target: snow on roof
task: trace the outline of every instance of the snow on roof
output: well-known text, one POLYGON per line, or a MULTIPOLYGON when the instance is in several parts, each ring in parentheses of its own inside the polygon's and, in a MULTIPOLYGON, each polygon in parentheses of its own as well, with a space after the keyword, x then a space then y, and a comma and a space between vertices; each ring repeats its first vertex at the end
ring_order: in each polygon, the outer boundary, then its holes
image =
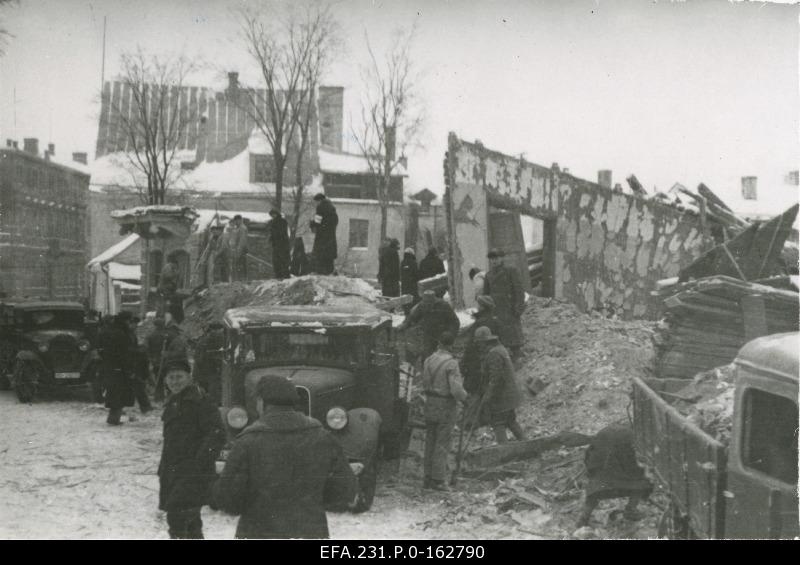
POLYGON ((129 265, 111 261, 108 263, 109 275, 111 279, 117 280, 121 279, 126 280, 141 280, 141 265, 129 265))
POLYGON ((110 213, 112 218, 123 218, 141 216, 145 216, 149 214, 154 214, 176 216, 196 216, 194 208, 188 206, 166 205, 147 205, 127 209, 115 210, 110 213))
POLYGON ((96 264, 100 264, 102 265, 110 261, 125 251, 139 239, 139 234, 132 233, 119 242, 104 251, 90 261, 87 266, 90 267, 96 264))
MULTIPOLYGON (((369 163, 363 155, 332 151, 324 149, 319 149, 318 154, 321 172, 351 174, 370 173, 369 163)), ((407 170, 399 163, 393 172, 394 176, 407 176, 407 170)))

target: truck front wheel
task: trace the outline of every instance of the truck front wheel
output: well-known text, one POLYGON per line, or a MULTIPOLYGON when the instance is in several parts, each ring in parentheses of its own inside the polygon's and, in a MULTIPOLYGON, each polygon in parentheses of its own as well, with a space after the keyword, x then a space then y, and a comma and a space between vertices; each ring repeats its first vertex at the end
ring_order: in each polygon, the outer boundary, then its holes
POLYGON ((38 379, 36 368, 25 362, 18 362, 14 371, 14 388, 19 401, 22 403, 31 403, 36 393, 36 387, 38 379))

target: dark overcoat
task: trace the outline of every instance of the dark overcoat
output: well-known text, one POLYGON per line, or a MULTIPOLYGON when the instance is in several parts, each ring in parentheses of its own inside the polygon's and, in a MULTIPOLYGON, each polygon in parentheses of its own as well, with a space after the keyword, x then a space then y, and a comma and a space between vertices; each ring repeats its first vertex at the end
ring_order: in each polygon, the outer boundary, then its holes
POLYGON ((315 213, 319 220, 312 223, 315 233, 315 237, 312 250, 314 257, 318 260, 332 260, 337 258, 337 251, 336 230, 338 223, 338 217, 335 206, 329 199, 325 198, 317 205, 315 213))
POLYGON ((514 373, 513 363, 507 350, 502 344, 497 343, 490 347, 483 358, 482 367, 483 380, 482 385, 485 389, 484 411, 492 415, 496 415, 516 409, 521 401, 521 392, 514 373))
POLYGON ((341 447, 319 422, 287 407, 283 408, 269 407, 264 415, 239 435, 229 455, 223 472, 213 489, 213 501, 215 507, 240 517, 236 533, 236 538, 327 538, 329 534, 325 510, 326 504, 345 505, 355 499, 357 483, 341 447))
POLYGON ((480 346, 474 339, 474 334, 479 327, 486 327, 491 331, 493 335, 498 335, 500 325, 498 320, 491 312, 483 311, 479 311, 474 316, 474 322, 468 332, 467 341, 460 365, 461 373, 464 379, 464 388, 468 393, 480 395, 484 392, 481 387, 481 368, 482 362, 480 346))
POLYGON ((422 259, 419 265, 419 280, 426 279, 446 272, 443 261, 437 256, 431 253, 422 259))
POLYGON ((610 495, 650 494, 653 486, 645 476, 643 469, 637 463, 635 454, 633 434, 629 426, 613 424, 599 431, 592 439, 585 455, 585 461, 588 480, 586 490, 587 496, 601 497, 605 494, 610 495))
POLYGON ((114 322, 103 327, 98 334, 98 343, 105 390, 105 406, 111 409, 115 410, 134 405, 134 394, 131 381, 133 377, 135 356, 129 333, 127 329, 122 323, 114 322))
POLYGON ((415 300, 419 298, 418 285, 419 278, 418 273, 418 269, 415 255, 412 253, 405 253, 401 265, 401 290, 402 294, 407 294, 412 296, 415 300))
POLYGON ((383 248, 380 253, 379 262, 378 280, 381 282, 382 292, 383 296, 400 296, 400 262, 398 252, 395 247, 388 245, 383 248))
POLYGON ((288 230, 288 221, 282 216, 278 216, 269 221, 270 229, 270 240, 272 248, 273 269, 276 278, 288 278, 290 273, 290 246, 288 230))
POLYGON ((523 342, 523 336, 520 318, 525 308, 525 294, 521 281, 519 273, 516 268, 502 264, 489 270, 485 276, 484 287, 484 294, 491 296, 495 303, 495 315, 500 323, 500 332, 498 336, 502 344, 510 348, 522 346, 523 342))
POLYGON ((170 512, 200 507, 209 502, 209 489, 215 477, 215 462, 225 442, 225 431, 218 409, 196 385, 190 385, 179 393, 170 397, 163 411, 163 448, 158 472, 160 484, 159 497, 159 509, 170 512))

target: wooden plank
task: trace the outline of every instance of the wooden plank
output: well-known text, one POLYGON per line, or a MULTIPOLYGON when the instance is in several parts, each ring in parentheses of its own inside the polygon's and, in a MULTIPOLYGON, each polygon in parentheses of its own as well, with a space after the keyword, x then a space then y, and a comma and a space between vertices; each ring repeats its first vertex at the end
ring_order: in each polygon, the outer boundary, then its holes
POLYGON ((576 447, 586 445, 590 442, 591 437, 586 435, 573 432, 562 432, 555 435, 521 441, 515 441, 479 449, 467 453, 463 462, 471 468, 483 468, 499 466, 505 462, 529 459, 537 456, 546 451, 562 447, 576 447))

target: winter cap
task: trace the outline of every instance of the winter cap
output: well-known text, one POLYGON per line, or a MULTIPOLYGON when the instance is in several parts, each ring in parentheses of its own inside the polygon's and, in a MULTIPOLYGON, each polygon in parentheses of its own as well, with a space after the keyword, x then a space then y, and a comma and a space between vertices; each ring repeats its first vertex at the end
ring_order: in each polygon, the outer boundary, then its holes
POLYGON ((477 303, 485 308, 488 308, 492 309, 496 308, 495 302, 491 296, 485 295, 480 295, 477 299, 477 303))
POLYGON ((320 201, 324 199, 325 197, 326 196, 322 193, 317 193, 313 198, 314 201, 320 201))
POLYGON ((497 340, 498 338, 492 334, 490 329, 484 326, 480 326, 475 332, 474 336, 474 340, 478 342, 487 342, 497 340))
POLYGON ((266 374, 259 382, 257 388, 257 393, 266 405, 284 405, 293 406, 299 399, 295 386, 286 378, 281 376, 270 374, 266 374))
POLYGON ((501 258, 505 256, 504 252, 501 250, 496 248, 492 248, 489 252, 487 256, 489 258, 501 258))
POLYGON ((187 373, 191 373, 191 368, 188 360, 185 356, 181 355, 177 355, 165 359, 164 364, 164 369, 165 373, 178 370, 183 371, 187 373))

